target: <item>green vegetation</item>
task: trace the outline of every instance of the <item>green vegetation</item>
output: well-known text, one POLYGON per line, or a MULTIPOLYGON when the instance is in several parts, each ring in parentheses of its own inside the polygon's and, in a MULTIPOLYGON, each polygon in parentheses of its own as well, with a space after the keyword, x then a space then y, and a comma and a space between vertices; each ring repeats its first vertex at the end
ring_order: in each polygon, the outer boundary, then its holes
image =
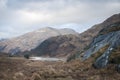
POLYGON ((9 57, 13 57, 14 55, 9 54, 9 57))
POLYGON ((29 54, 25 54, 24 57, 27 59, 29 59, 30 55, 29 57, 29 54))

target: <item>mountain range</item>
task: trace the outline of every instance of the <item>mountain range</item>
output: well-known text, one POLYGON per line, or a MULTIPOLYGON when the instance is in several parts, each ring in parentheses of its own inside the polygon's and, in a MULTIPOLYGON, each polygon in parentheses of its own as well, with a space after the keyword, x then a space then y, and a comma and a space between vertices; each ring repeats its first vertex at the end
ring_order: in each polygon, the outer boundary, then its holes
POLYGON ((57 29, 49 27, 45 27, 47 28, 44 28, 31 32, 25 34, 18 37, 13 38, 5 40, 4 42, 4 40, 0 41, 0 51, 6 53, 10 53, 12 55, 18 54, 26 51, 30 51, 30 50, 35 48, 40 45, 43 41, 51 37, 53 37, 63 35, 72 34, 77 36, 78 34, 78 33, 71 29, 63 28, 65 29, 57 29))

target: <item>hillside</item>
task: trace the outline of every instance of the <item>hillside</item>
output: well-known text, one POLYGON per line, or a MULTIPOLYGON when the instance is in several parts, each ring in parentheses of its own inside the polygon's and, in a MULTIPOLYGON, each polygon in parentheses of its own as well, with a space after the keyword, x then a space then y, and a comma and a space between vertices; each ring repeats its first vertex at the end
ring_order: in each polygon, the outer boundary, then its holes
MULTIPOLYGON (((79 57, 81 57, 77 55, 82 55, 83 57, 83 52, 84 52, 89 49, 95 40, 95 38, 99 36, 99 35, 103 33, 103 32, 100 32, 103 31, 105 28, 106 30, 104 32, 106 32, 106 31, 110 26, 116 24, 116 23, 119 24, 120 20, 120 14, 116 14, 112 16, 101 23, 96 25, 95 25, 86 31, 80 34, 79 37, 80 35, 80 40, 85 41, 79 45, 83 44, 85 45, 81 48, 84 49, 80 51, 80 52, 73 55, 70 55, 72 56, 67 59, 69 60, 74 59, 79 57)), ((104 41, 104 37, 101 37, 100 41, 101 40, 103 39, 104 41)), ((89 51, 88 55, 90 53, 89 51)), ((109 37, 111 37, 110 35, 109 37)))
POLYGON ((57 29, 48 27, 40 29, 39 30, 27 33, 21 36, 10 39, 3 41, 0 42, 0 51, 3 52, 12 54, 12 55, 26 51, 30 51, 30 50, 35 48, 39 45, 45 40, 51 37, 62 35, 72 34, 74 35, 78 35, 78 33, 71 29, 59 29, 61 30, 57 29))
POLYGON ((81 42, 82 42, 78 36, 72 35, 62 35, 64 36, 60 35, 62 36, 53 37, 48 39, 43 42, 36 48, 29 52, 30 54, 31 52, 31 55, 43 56, 56 57, 67 57, 72 54, 76 53, 81 49, 79 48, 83 45, 79 45, 80 43, 81 42))
POLYGON ((106 20, 99 24, 97 24, 93 26, 89 29, 79 35, 81 40, 85 42, 84 43, 85 45, 89 45, 93 39, 93 38, 97 36, 100 31, 107 26, 111 24, 113 24, 119 22, 120 22, 120 12, 119 14, 115 14, 112 16, 106 19, 106 20))
MULTIPOLYGON (((84 62, 85 60, 94 59, 91 63, 93 63, 94 67, 97 68, 103 68, 107 66, 109 64, 115 64, 119 65, 120 63, 119 58, 120 60, 120 52, 119 54, 120 50, 119 52, 120 48, 119 50, 120 46, 120 21, 115 22, 117 23, 114 22, 108 25, 105 25, 94 38, 90 44, 85 50, 84 48, 84 51, 80 53, 78 53, 72 56, 68 59, 68 61, 72 59, 78 58, 82 60, 84 62)), ((109 19, 112 20, 109 18, 107 19, 109 20, 104 21, 104 25, 106 21, 110 22, 109 19)), ((119 16, 116 18, 119 18, 120 20, 120 13, 119 16)), ((116 17, 116 15, 115 18, 112 18, 115 19, 116 17)), ((111 21, 115 21, 113 20, 111 21)))
POLYGON ((82 54, 83 56, 83 58, 81 59, 85 60, 89 58, 90 56, 95 54, 95 53, 99 55, 96 59, 94 65, 94 66, 98 68, 102 68, 106 66, 109 62, 110 57, 112 54, 116 54, 117 53, 112 53, 114 49, 115 51, 118 47, 119 49, 120 43, 120 21, 119 23, 115 23, 108 26, 101 30, 99 33, 94 39, 89 47, 89 49, 82 54), (106 47, 107 45, 107 48, 103 51, 100 53, 97 52, 102 48, 106 47))

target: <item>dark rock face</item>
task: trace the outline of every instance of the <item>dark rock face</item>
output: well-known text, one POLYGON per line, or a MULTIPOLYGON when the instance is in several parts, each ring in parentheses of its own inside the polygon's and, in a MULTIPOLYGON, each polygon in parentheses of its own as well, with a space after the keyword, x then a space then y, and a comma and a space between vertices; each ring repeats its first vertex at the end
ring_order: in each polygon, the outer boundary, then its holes
POLYGON ((115 49, 120 46, 120 23, 116 23, 111 25, 110 25, 105 28, 99 32, 101 33, 99 34, 98 35, 95 39, 94 37, 94 39, 90 46, 90 47, 85 53, 84 51, 84 55, 82 59, 85 60, 87 59, 92 55, 98 51, 98 50, 107 45, 109 45, 108 50, 107 48, 105 52, 103 52, 103 56, 102 54, 99 58, 98 57, 94 64, 95 67, 97 68, 101 68, 105 67, 108 63, 109 57, 110 56, 113 49, 115 49))

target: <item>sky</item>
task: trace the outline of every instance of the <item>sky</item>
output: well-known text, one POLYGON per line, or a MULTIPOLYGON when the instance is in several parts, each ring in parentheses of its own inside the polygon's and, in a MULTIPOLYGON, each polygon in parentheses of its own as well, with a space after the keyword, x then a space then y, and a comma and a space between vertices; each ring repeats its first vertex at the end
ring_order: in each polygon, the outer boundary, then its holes
POLYGON ((64 28, 71 28, 75 30, 80 33, 86 30, 94 25, 102 22, 107 18, 113 15, 114 14, 120 13, 120 0, 0 0, 0 38, 9 38, 18 36, 23 34, 29 32, 45 27, 64 28))

